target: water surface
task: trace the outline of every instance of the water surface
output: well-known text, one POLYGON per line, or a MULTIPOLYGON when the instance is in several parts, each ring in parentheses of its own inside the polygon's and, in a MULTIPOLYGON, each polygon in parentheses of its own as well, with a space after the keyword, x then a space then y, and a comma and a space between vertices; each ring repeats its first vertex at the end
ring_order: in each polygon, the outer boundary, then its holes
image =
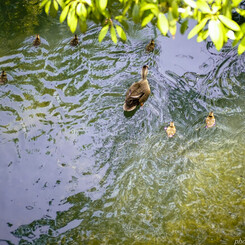
POLYGON ((187 41, 186 36, 177 35, 175 40, 155 34, 151 27, 141 30, 131 23, 127 31, 128 41, 114 46, 108 36, 100 45, 97 40, 100 28, 91 23, 87 34, 79 34, 80 45, 74 48, 68 45, 72 37, 65 25, 60 25, 57 20, 40 17, 38 26, 23 34, 18 28, 7 37, 1 32, 0 42, 5 44, 0 48, 0 67, 8 73, 8 83, 0 87, 0 152, 1 156, 0 187, 0 244, 233 244, 238 239, 245 239, 245 111, 245 70, 244 55, 237 56, 236 49, 228 45, 219 53, 208 43, 197 44, 195 40, 187 41), (152 92, 147 102, 132 115, 124 115, 122 108, 127 88, 134 82, 140 79, 141 66, 149 64, 148 78, 152 92), (172 119, 178 131, 173 138, 167 139, 164 129, 172 119), (211 109, 216 117, 216 127, 205 129, 205 119, 211 109), (150 54, 145 52, 145 46, 152 37, 156 40, 156 50, 150 54), (31 45, 36 31, 40 34, 42 44, 37 49, 31 45))

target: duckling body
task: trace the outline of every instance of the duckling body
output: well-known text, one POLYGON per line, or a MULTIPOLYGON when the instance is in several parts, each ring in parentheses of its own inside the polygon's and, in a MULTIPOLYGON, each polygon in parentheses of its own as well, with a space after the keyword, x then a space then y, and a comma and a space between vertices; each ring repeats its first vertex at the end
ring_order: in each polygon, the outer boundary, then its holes
POLYGON ((151 52, 153 51, 155 47, 155 43, 153 39, 152 39, 150 43, 146 46, 146 51, 151 52))
POLYGON ((36 47, 40 45, 41 44, 41 40, 40 39, 39 34, 37 34, 35 40, 33 42, 33 46, 37 46, 36 47))
POLYGON ((0 78, 0 84, 2 85, 6 83, 7 81, 7 75, 5 71, 2 71, 0 78))
POLYGON ((215 118, 213 112, 211 111, 206 119, 206 128, 210 128, 214 126, 215 124, 215 118))
POLYGON ((151 92, 149 84, 147 78, 146 79, 148 72, 148 66, 146 65, 144 65, 142 69, 142 79, 139 81, 132 84, 128 90, 126 94, 125 102, 123 106, 124 111, 131 111, 133 110, 139 105, 143 106, 144 103, 148 98, 151 92))
POLYGON ((76 46, 78 43, 79 42, 78 39, 77 35, 75 34, 74 38, 71 40, 70 45, 72 46, 76 46))
POLYGON ((169 137, 173 137, 175 135, 176 131, 176 129, 174 125, 174 122, 170 122, 170 125, 166 128, 165 129, 168 136, 169 137))

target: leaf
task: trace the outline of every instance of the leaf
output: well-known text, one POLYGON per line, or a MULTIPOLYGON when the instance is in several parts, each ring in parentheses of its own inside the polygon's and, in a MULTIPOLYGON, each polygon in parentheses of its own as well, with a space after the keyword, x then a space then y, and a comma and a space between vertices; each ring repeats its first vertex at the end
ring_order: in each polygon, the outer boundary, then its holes
POLYGON ((43 0, 40 5, 40 8, 44 7, 49 0, 43 0))
POLYGON ((245 17, 245 10, 236 8, 237 14, 238 12, 241 16, 245 17))
POLYGON ((76 30, 77 26, 77 24, 78 20, 76 15, 74 15, 76 14, 72 15, 72 18, 70 24, 70 29, 73 34, 76 30))
POLYGON ((116 24, 116 29, 119 37, 124 41, 128 40, 127 39, 126 35, 124 31, 121 26, 117 25, 116 24))
POLYGON ((197 42, 201 42, 205 40, 208 36, 209 35, 208 30, 203 30, 198 33, 197 42))
POLYGON ((240 31, 240 26, 234 21, 230 19, 223 15, 219 15, 218 17, 223 24, 229 28, 235 31, 240 31))
POLYGON ((60 22, 62 23, 66 18, 67 14, 69 10, 69 7, 71 6, 66 6, 61 13, 60 18, 60 22))
POLYGON ((181 34, 184 34, 188 27, 188 19, 183 22, 182 23, 180 29, 181 34))
POLYGON ((102 12, 103 11, 106 9, 108 0, 99 0, 99 6, 102 12))
POLYGON ((150 14, 144 18, 141 25, 142 25, 143 28, 145 26, 153 19, 154 15, 155 14, 150 13, 152 14, 150 14))
POLYGON ((193 8, 196 8, 197 6, 195 1, 191 0, 184 0, 185 3, 193 8))
POLYGON ((158 11, 159 11, 158 8, 158 6, 157 5, 152 3, 150 3, 143 5, 140 9, 141 12, 143 12, 146 10, 150 10, 149 9, 151 10, 154 9, 158 11))
POLYGON ((234 40, 236 39, 234 32, 231 30, 229 30, 226 34, 229 39, 234 40))
POLYGON ((87 29, 87 26, 86 19, 84 20, 79 19, 79 26, 82 33, 85 33, 87 29))
POLYGON ((191 39, 193 37, 204 28, 206 24, 209 19, 209 17, 205 17, 207 18, 202 19, 202 21, 192 29, 188 35, 188 39, 191 39))
POLYGON ((178 19, 179 15, 178 8, 178 3, 177 5, 176 1, 172 1, 172 5, 171 3, 173 17, 176 19, 178 19))
POLYGON ((103 40, 107 33, 109 28, 109 24, 108 24, 102 28, 99 34, 99 35, 98 39, 100 43, 102 40, 103 40))
POLYGON ((208 32, 211 39, 215 45, 216 49, 219 50, 222 48, 223 44, 223 38, 222 23, 218 20, 211 20, 209 21, 208 32))
POLYGON ((140 9, 138 4, 135 4, 133 8, 132 15, 132 17, 134 22, 138 22, 139 20, 139 13, 140 9))
POLYGON ((114 43, 117 44, 117 38, 115 29, 113 25, 111 25, 111 31, 110 29, 111 33, 111 38, 114 43))
POLYGON ((62 8, 62 10, 65 6, 65 4, 63 0, 56 0, 62 8))
POLYGON ((46 3, 45 7, 45 11, 48 16, 50 8, 51 2, 51 0, 50 0, 46 3))
POLYGON ((57 1, 55 0, 53 0, 53 4, 54 8, 56 11, 57 12, 59 7, 57 1))
POLYGON ((73 17, 75 14, 75 10, 71 8, 70 8, 67 18, 67 25, 70 27, 72 23, 73 17))
POLYGON ((91 0, 83 0, 90 6, 92 6, 92 4, 91 0))
POLYGON ((159 13, 157 22, 157 26, 159 30, 160 30, 163 35, 166 35, 168 31, 168 21, 166 17, 163 13, 159 13))
POLYGON ((197 7, 204 13, 211 13, 211 10, 208 4, 205 0, 198 0, 197 3, 197 7))
POLYGON ((245 50, 245 37, 244 37, 238 47, 238 54, 241 55, 245 50))
POLYGON ((82 15, 85 19, 87 16, 87 10, 84 4, 83 3, 79 3, 77 6, 76 10, 77 14, 80 18, 82 15))
POLYGON ((236 7, 240 4, 241 0, 232 0, 233 6, 236 7))

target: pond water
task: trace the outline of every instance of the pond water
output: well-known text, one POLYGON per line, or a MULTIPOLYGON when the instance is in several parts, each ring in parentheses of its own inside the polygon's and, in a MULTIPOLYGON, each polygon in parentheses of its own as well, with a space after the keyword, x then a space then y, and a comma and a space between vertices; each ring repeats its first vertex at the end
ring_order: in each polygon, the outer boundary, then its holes
POLYGON ((14 31, 6 36, 5 29, 0 30, 0 68, 8 73, 8 83, 0 86, 0 244, 234 244, 237 239, 245 240, 245 91, 245 55, 238 56, 229 43, 221 52, 217 52, 210 43, 197 43, 194 39, 187 41, 186 35, 177 35, 175 39, 163 37, 151 27, 142 30, 130 22, 127 30, 128 42, 113 45, 108 35, 100 45, 97 40, 100 28, 91 24, 86 34, 79 34, 80 44, 75 48, 68 46, 72 36, 65 25, 60 25, 57 20, 46 18, 43 14, 40 18, 43 24, 34 27, 31 34, 15 27, 17 22, 10 23, 14 31), (152 93, 147 102, 133 114, 125 114, 122 108, 127 88, 140 78, 141 67, 146 64, 150 65, 148 77, 152 93), (216 127, 205 129, 205 118, 212 109, 216 118, 216 127), (164 129, 172 119, 175 123, 177 132, 173 138, 167 138, 164 129), (156 48, 153 53, 145 53, 145 46, 151 38, 155 38, 156 48), (40 34, 42 44, 37 48, 31 46, 36 32, 40 34))

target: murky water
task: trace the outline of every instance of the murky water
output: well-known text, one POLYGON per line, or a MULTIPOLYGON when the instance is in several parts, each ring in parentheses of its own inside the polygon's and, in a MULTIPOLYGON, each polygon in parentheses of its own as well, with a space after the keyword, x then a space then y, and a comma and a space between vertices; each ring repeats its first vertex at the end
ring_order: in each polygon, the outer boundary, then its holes
POLYGON ((99 28, 91 25, 87 34, 79 35, 80 45, 74 48, 69 46, 71 36, 65 25, 60 25, 51 19, 51 23, 47 23, 38 29, 42 44, 37 49, 32 46, 33 36, 16 31, 14 39, 8 40, 1 32, 0 67, 8 73, 8 84, 0 86, 0 198, 0 244, 232 244, 239 239, 245 240, 245 75, 245 55, 237 57, 236 50, 228 46, 219 54, 208 44, 199 44, 194 40, 186 41, 186 36, 177 36, 175 40, 155 35, 151 28, 140 30, 132 24, 127 31, 129 41, 124 44, 113 45, 108 36, 101 45, 97 41, 99 28), (124 115, 122 108, 126 90, 132 83, 140 78, 141 66, 149 64, 149 81, 152 93, 145 105, 132 115, 124 115), (172 119, 178 131, 172 139, 167 138, 164 128, 172 119), (205 129, 205 119, 211 109, 216 117, 216 127, 205 129), (145 52, 145 46, 151 38, 155 38, 157 46, 154 52, 149 54, 145 52))

